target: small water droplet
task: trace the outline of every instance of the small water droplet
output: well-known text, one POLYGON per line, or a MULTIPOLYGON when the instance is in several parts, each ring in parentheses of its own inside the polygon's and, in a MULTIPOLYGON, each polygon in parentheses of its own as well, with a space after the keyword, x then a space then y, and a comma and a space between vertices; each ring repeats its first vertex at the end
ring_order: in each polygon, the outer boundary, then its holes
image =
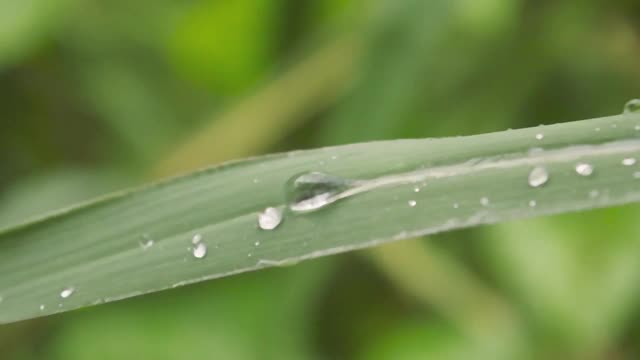
POLYGON ((640 131, 640 125, 635 125, 634 128, 634 130, 639 131, 640 131))
POLYGON ((486 197, 482 197, 480 200, 481 205, 484 206, 490 205, 489 204, 489 199, 486 197))
POLYGON ((258 216, 258 225, 260 229, 267 230, 272 230, 279 226, 282 220, 282 213, 279 209, 272 207, 268 207, 262 212, 258 216))
POLYGON ((408 203, 410 207, 415 207, 417 204, 418 203, 414 200, 409 200, 408 203))
POLYGON ((338 158, 338 156, 334 155, 332 157, 331 155, 331 160, 337 160, 338 158))
POLYGON ((311 212, 322 208, 338 200, 338 195, 352 186, 354 182, 350 180, 327 174, 318 172, 309 172, 291 177, 286 184, 286 194, 289 207, 293 212, 311 212))
POLYGON ((593 173, 593 169, 594 170, 592 165, 587 163, 579 163, 575 165, 575 170, 578 175, 585 176, 589 176, 593 173))
POLYGON ((259 243, 261 242, 257 241, 253 244, 257 247, 261 244, 259 243))
POLYGON ((613 129, 617 128, 617 124, 613 123, 612 125, 611 123, 611 128, 615 128, 613 129))
POLYGON ((41 311, 45 310, 45 306, 46 305, 42 304, 39 306, 39 310, 41 311))
POLYGON ((204 258, 206 256, 207 252, 207 247, 204 243, 200 242, 194 246, 192 253, 195 258, 200 259, 204 258))
POLYGON ((598 190, 591 190, 589 193, 589 197, 591 198, 595 198, 599 196, 599 194, 600 194, 598 190))
POLYGON ((537 206, 537 202, 534 200, 530 200, 529 203, 529 207, 533 207, 532 208, 537 206))
POLYGON ((594 130, 597 132, 599 132, 601 129, 598 127, 597 126, 594 130))
POLYGON ((624 107, 623 113, 625 114, 629 114, 637 112, 640 110, 640 99, 632 99, 627 102, 624 107))
POLYGON ((538 166, 539 167, 534 167, 529 174, 528 181, 529 185, 532 187, 539 187, 545 184, 549 179, 549 175, 546 169, 538 166))
POLYGON ((254 184, 255 184, 259 183, 259 179, 255 178, 252 180, 254 184))
POLYGON ((635 164, 636 164, 636 159, 632 157, 630 157, 622 160, 622 164, 625 166, 631 166, 635 164))
POLYGON ((191 243, 195 245, 201 242, 202 240, 202 235, 199 233, 198 233, 194 235, 191 240, 191 243))
POLYGON ((73 287, 67 287, 60 292, 60 297, 63 298, 69 298, 75 292, 75 288, 73 287))
POLYGON ((637 171, 633 173, 633 177, 636 179, 640 179, 640 171, 637 171))
POLYGON ((154 240, 147 234, 143 234, 142 236, 142 240, 140 241, 140 245, 143 250, 146 250, 150 248, 154 245, 154 240))
POLYGON ((459 208, 459 204, 458 203, 454 203, 453 206, 454 209, 458 209, 459 208))
POLYGON ((539 133, 535 135, 535 138, 538 140, 542 140, 544 138, 544 134, 540 133, 539 133))
POLYGON ((420 193, 420 188, 419 187, 415 187, 414 190, 414 192, 418 193, 419 191, 420 193))

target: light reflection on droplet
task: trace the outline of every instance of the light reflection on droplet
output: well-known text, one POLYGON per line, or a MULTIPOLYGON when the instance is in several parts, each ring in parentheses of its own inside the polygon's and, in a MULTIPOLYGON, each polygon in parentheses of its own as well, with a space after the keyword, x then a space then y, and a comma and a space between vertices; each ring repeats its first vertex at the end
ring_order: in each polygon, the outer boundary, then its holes
POLYGON ((622 164, 625 166, 631 166, 635 164, 636 164, 636 159, 632 157, 629 157, 622 160, 622 164))
POLYGON ((579 163, 575 165, 575 170, 578 175, 585 176, 590 176, 593 172, 593 167, 591 164, 585 163, 579 163))
POLYGON ((260 229, 265 230, 272 230, 278 227, 282 220, 282 213, 279 209, 272 207, 268 207, 258 215, 258 225, 260 229))
POLYGON ((191 240, 192 244, 195 244, 193 245, 200 243, 202 240, 202 235, 198 233, 193 236, 191 240))
POLYGON ((204 258, 206 256, 207 252, 207 247, 204 243, 200 242, 194 246, 192 253, 195 258, 200 259, 204 258))
POLYGON ((542 167, 538 166, 532 169, 530 173, 529 172, 528 182, 531 187, 539 187, 545 184, 549 179, 549 175, 546 169, 542 167))
POLYGON ((69 298, 75 291, 74 287, 67 287, 60 292, 60 297, 63 298, 69 298))

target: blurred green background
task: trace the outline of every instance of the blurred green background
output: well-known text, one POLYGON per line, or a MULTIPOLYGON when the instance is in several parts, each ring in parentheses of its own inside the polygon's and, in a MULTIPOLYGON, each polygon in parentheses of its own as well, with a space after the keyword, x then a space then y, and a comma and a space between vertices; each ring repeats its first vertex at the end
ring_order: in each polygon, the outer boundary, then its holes
MULTIPOLYGON (((44 212, 111 191, 232 159, 265 153, 370 140, 464 135, 617 114, 627 99, 640 96, 640 3, 636 1, 468 0, 0 0, 0 228, 44 212)), ((241 275, 41 319, 0 326, 0 359, 372 359, 631 359, 640 358, 640 206, 629 206, 461 231, 308 262, 296 266, 241 275)))

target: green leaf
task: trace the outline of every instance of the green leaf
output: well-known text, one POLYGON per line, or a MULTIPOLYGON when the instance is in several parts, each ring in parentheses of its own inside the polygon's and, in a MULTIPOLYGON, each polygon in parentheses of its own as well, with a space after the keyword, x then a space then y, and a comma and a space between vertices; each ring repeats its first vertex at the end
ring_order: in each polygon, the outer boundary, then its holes
POLYGON ((521 218, 630 203, 640 200, 640 179, 636 179, 637 165, 625 166, 621 162, 624 157, 640 157, 639 115, 623 115, 549 126, 464 137, 429 140, 401 140, 359 144, 266 156, 227 164, 132 191, 119 193, 0 232, 0 324, 64 311, 275 265, 287 265, 298 261, 442 231, 521 218), (267 206, 285 207, 284 185, 290 177, 305 171, 320 171, 348 178, 371 179, 383 176, 370 191, 341 199, 319 211, 298 215, 286 211, 283 223, 273 231, 260 230, 257 225, 257 214, 267 206), (530 187, 527 179, 534 166, 545 166, 550 180, 538 187, 530 187), (203 260, 191 256, 192 236, 200 234, 209 251, 203 260), (591 176, 580 176, 573 170, 577 161, 587 161, 597 169, 591 176), (74 288, 72 296, 61 298, 62 289, 74 288), (154 245, 145 249, 140 243, 153 238, 154 245))

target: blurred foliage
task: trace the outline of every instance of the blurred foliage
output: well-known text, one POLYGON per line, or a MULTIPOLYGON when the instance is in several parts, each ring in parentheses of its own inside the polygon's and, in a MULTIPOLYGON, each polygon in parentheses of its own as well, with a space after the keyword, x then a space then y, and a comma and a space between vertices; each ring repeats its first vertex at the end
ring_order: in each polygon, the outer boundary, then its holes
MULTIPOLYGON (((640 5, 635 1, 439 0, 188 0, 2 0, 0 10, 0 227, 123 187, 139 184, 158 174, 171 175, 197 166, 272 151, 399 137, 455 136, 619 113, 625 100, 640 95, 640 5)), ((0 327, 1 359, 182 359, 211 356, 228 359, 402 359, 523 358, 632 359, 640 356, 640 255, 640 207, 632 206, 461 231, 348 255, 216 281, 62 315, 0 327)))

